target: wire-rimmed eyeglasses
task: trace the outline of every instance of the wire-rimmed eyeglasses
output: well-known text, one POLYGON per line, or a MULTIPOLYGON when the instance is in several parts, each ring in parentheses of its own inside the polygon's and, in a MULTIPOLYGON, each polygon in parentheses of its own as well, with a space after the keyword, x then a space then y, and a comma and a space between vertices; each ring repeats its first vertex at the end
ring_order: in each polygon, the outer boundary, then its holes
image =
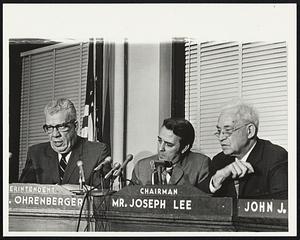
POLYGON ((237 126, 233 128, 217 129, 215 133, 213 134, 218 138, 219 138, 221 134, 222 133, 225 138, 227 138, 231 136, 234 132, 251 123, 248 123, 250 122, 246 123, 242 125, 237 127, 237 126))

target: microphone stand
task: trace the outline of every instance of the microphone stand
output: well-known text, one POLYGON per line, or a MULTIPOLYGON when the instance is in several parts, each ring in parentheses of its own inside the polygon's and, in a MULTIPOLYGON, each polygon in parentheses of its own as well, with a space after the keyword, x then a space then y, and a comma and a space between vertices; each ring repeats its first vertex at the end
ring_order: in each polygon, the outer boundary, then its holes
POLYGON ((162 185, 162 167, 160 166, 157 167, 158 177, 158 185, 162 185))
POLYGON ((113 186, 114 180, 117 178, 113 176, 113 173, 112 176, 111 175, 109 182, 110 180, 110 191, 115 191, 113 190, 113 186))
MULTIPOLYGON (((86 193, 85 197, 87 202, 87 224, 86 229, 89 233, 90 230, 91 220, 91 212, 92 196, 94 195, 93 193, 93 189, 95 189, 94 184, 94 176, 97 171, 92 171, 91 177, 89 182, 91 186, 90 185, 90 189, 86 189, 86 193)), ((102 171, 100 171, 100 183, 103 193, 103 182, 102 171)), ((82 189, 82 178, 80 177, 79 183, 81 183, 80 185, 80 189, 82 189)))
POLYGON ((126 179, 124 175, 126 175, 122 172, 124 171, 121 171, 119 177, 119 190, 125 187, 126 185, 126 179))
POLYGON ((90 184, 92 188, 91 190, 94 190, 94 192, 91 191, 91 196, 100 196, 98 195, 104 192, 104 184, 103 177, 104 179, 102 168, 101 170, 93 171, 91 176, 90 183, 90 184), (99 171, 99 173, 100 183, 96 182, 97 186, 95 188, 94 185, 94 174, 99 171), (99 185, 101 188, 102 189, 98 189, 99 185))
MULTIPOLYGON (((90 231, 91 227, 91 211, 92 197, 95 196, 99 196, 99 192, 96 187, 93 186, 94 184, 94 174, 98 171, 93 171, 92 173, 90 183, 91 181, 91 189, 87 189, 86 195, 87 205, 87 226, 86 228, 88 232, 90 231), (96 189, 93 194, 93 190, 95 189, 96 188, 96 189)), ((105 194, 104 193, 103 184, 103 173, 102 168, 99 172, 100 178, 100 182, 97 186, 101 185, 100 194, 101 195, 105 194)))
POLYGON ((87 194, 86 198, 87 196, 87 230, 89 233, 90 229, 90 210, 91 198, 90 191, 87 191, 86 196, 87 194))
POLYGON ((100 170, 100 183, 96 183, 98 184, 95 186, 94 185, 94 174, 98 171, 93 171, 90 178, 89 183, 91 184, 91 188, 89 189, 87 189, 80 212, 80 216, 77 225, 77 233, 79 230, 81 215, 84 205, 85 201, 87 201, 87 225, 85 229, 88 231, 92 230, 91 229, 90 225, 91 221, 90 219, 92 202, 92 197, 97 196, 99 197, 100 196, 104 198, 103 202, 106 202, 105 198, 106 196, 111 194, 111 192, 109 191, 104 191, 104 183, 103 179, 104 179, 102 170, 100 170), (98 191, 94 192, 93 191, 93 190, 98 188, 101 184, 101 192, 99 193, 98 191))
POLYGON ((79 177, 79 190, 82 191, 83 191, 83 184, 81 174, 79 177))
POLYGON ((124 173, 123 175, 122 171, 120 176, 121 182, 121 188, 124 188, 126 185, 126 178, 124 173))

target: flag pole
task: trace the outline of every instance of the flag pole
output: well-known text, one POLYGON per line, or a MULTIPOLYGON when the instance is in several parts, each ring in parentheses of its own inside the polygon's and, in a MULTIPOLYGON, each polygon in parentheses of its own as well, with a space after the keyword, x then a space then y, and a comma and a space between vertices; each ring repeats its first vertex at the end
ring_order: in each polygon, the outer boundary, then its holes
POLYGON ((97 104, 96 100, 97 92, 97 86, 96 81, 97 83, 96 68, 96 49, 95 38, 93 38, 93 69, 94 83, 94 87, 93 98, 94 96, 93 105, 94 103, 93 110, 93 120, 94 118, 93 125, 94 137, 93 141, 97 141, 97 136, 96 121, 97 123, 96 114, 97 104))

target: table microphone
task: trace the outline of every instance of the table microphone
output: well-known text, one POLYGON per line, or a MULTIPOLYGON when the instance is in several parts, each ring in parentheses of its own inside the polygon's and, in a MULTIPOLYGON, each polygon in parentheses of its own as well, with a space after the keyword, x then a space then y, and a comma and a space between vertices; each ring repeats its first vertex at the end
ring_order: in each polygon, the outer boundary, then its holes
POLYGON ((77 165, 79 168, 79 188, 82 190, 83 185, 85 185, 85 179, 83 167, 83 162, 81 161, 77 161, 77 165))
POLYGON ((155 167, 161 166, 159 167, 169 168, 173 166, 173 163, 170 161, 164 161, 158 160, 154 160, 154 163, 155 167))
POLYGON ((120 175, 122 171, 126 166, 133 158, 133 155, 132 154, 128 154, 126 158, 126 159, 118 170, 113 173, 113 176, 116 177, 120 175))
POLYGON ((83 162, 81 161, 77 161, 77 165, 79 168, 79 175, 81 179, 82 183, 85 183, 85 179, 83 167, 83 162))
POLYGON ((121 167, 121 164, 117 162, 113 165, 115 166, 106 174, 104 178, 105 180, 109 178, 113 175, 114 171, 115 171, 121 167))
POLYGON ((158 179, 158 184, 161 185, 163 184, 162 173, 163 169, 167 168, 172 167, 173 163, 170 161, 164 161, 158 160, 154 160, 154 164, 156 169, 157 169, 158 179))
POLYGON ((96 171, 98 171, 102 169, 104 165, 109 164, 111 164, 112 160, 111 156, 107 156, 104 160, 104 161, 101 162, 98 166, 93 169, 94 173, 96 171))

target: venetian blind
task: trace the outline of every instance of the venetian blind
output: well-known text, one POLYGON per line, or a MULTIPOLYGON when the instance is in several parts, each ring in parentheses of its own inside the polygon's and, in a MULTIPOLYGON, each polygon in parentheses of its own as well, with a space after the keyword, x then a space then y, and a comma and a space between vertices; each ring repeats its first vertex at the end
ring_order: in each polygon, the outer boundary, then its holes
MULTIPOLYGON (((20 126, 19 175, 24 167, 26 159, 27 149, 31 145, 47 141, 48 137, 43 131, 42 126, 45 120, 43 111, 44 107, 51 99, 61 97, 69 98, 74 104, 78 114, 77 118, 81 120, 84 112, 86 82, 87 74, 88 48, 88 43, 79 43, 77 44, 58 44, 48 47, 38 49, 24 53, 22 53, 22 79, 21 102, 20 126)), ((81 125, 79 120, 79 131, 81 125)))
POLYGON ((196 137, 193 150, 202 152, 211 157, 221 151, 218 141, 213 134, 215 129, 219 112, 222 106, 228 101, 235 97, 241 97, 255 106, 260 115, 259 137, 271 140, 274 143, 287 148, 287 66, 286 45, 284 42, 278 43, 266 43, 208 42, 198 43, 191 41, 187 41, 186 45, 185 108, 185 116, 193 125, 196 131, 196 137))

